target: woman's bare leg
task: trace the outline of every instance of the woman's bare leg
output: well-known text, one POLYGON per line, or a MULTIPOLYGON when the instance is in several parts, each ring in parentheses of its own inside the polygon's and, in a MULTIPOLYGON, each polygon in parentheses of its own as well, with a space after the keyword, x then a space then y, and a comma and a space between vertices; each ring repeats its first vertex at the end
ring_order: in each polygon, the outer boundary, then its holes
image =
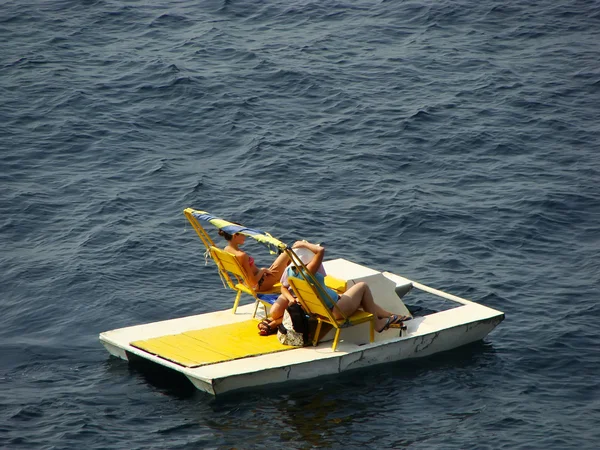
POLYGON ((343 319, 342 313, 347 317, 352 315, 360 308, 372 314, 376 317, 375 324, 376 331, 380 331, 388 324, 388 317, 392 315, 389 314, 375 303, 368 285, 364 282, 360 282, 348 289, 339 299, 337 303, 337 307, 333 307, 333 316, 337 319, 343 319), (388 315, 383 317, 379 317, 380 312, 388 315))
POLYGON ((284 253, 280 254, 269 268, 271 273, 265 274, 259 288, 259 292, 264 292, 268 291, 273 288, 274 285, 279 282, 289 262, 289 257, 284 253))
POLYGON ((285 269, 290 261, 288 255, 285 253, 281 253, 275 260, 271 265, 269 269, 276 277, 278 282, 282 275, 285 269))
POLYGON ((263 320, 258 326, 261 331, 266 330, 264 323, 268 323, 268 329, 274 330, 282 323, 283 319, 283 315, 288 306, 289 302, 283 295, 280 295, 275 303, 271 306, 268 317, 263 320))
POLYGON ((272 320, 276 320, 282 318, 289 304, 288 300, 282 295, 280 295, 275 303, 271 307, 269 312, 269 316, 272 320))
POLYGON ((369 287, 365 282, 359 282, 346 291, 344 295, 350 295, 352 296, 357 295, 362 297, 360 308, 361 306, 363 310, 370 312, 379 318, 385 318, 389 317, 394 314, 384 309, 380 306, 374 302, 373 296, 369 287))

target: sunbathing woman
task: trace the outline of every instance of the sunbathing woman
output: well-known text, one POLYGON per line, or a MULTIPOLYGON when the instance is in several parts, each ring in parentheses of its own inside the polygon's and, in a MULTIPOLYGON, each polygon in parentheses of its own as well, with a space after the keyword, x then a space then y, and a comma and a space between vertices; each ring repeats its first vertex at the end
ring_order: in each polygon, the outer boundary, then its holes
POLYGON ((259 292, 267 292, 279 281, 289 261, 289 257, 284 253, 280 254, 269 268, 259 268, 254 264, 254 259, 238 247, 245 243, 246 236, 240 233, 230 234, 219 229, 219 234, 227 241, 227 245, 224 250, 236 256, 240 262, 244 270, 248 276, 248 280, 252 288, 259 292))
MULTIPOLYGON (((282 323, 284 312, 290 304, 296 301, 289 289, 290 285, 288 281, 288 269, 292 266, 291 264, 286 267, 280 280, 282 285, 281 294, 277 300, 271 307, 269 312, 269 316, 258 324, 259 334, 265 336, 276 333, 278 325, 282 323)), ((311 261, 314 255, 313 251, 296 251, 299 249, 304 249, 308 250, 309 243, 305 241, 297 241, 292 247, 299 258, 305 265, 311 261)), ((318 267, 318 272, 325 276, 326 272, 322 264, 318 267)))
MULTIPOLYGON (((404 320, 410 320, 409 316, 397 315, 387 311, 375 303, 369 286, 364 282, 358 282, 340 296, 336 291, 325 286, 323 274, 319 271, 324 257, 324 248, 318 245, 300 241, 294 244, 293 248, 306 248, 315 254, 310 261, 304 262, 309 272, 314 275, 320 285, 316 289, 326 292, 335 303, 337 307, 323 294, 322 298, 332 310, 334 318, 339 319, 350 316, 360 309, 373 314, 376 318, 375 323, 375 328, 379 333, 391 327, 401 327, 404 320)), ((282 294, 271 309, 271 318, 259 323, 260 334, 271 334, 281 322, 281 318, 289 303, 296 301, 291 292, 285 277, 303 278, 294 266, 289 266, 283 276, 281 289, 282 294)))

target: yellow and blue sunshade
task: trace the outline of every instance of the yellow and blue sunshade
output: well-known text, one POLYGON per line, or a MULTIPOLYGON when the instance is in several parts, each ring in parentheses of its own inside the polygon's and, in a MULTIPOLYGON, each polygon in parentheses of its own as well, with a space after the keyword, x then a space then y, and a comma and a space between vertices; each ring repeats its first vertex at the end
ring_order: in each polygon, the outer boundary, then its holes
POLYGON ((286 244, 275 238, 268 233, 261 230, 250 228, 224 220, 204 211, 194 210, 190 211, 190 214, 197 220, 211 223, 215 227, 229 234, 239 233, 252 238, 268 247, 271 252, 275 253, 279 250, 283 250, 287 248, 286 244))

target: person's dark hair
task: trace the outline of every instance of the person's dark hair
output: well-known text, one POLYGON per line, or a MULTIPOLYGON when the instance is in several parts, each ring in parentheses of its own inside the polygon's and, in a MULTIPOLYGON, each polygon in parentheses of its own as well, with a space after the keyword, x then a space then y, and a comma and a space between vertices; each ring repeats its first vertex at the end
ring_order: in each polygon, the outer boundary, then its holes
POLYGON ((233 235, 226 232, 220 229, 218 232, 219 235, 223 237, 226 241, 230 241, 232 239, 233 235))

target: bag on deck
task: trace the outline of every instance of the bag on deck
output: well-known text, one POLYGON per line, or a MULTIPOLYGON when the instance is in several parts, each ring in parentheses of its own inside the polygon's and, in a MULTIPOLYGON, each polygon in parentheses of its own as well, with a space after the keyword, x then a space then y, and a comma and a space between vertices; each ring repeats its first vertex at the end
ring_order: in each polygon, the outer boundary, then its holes
POLYGON ((282 324, 279 326, 277 334, 279 340, 283 345, 298 346, 304 346, 309 340, 309 322, 308 317, 299 303, 291 303, 284 313, 282 324))

